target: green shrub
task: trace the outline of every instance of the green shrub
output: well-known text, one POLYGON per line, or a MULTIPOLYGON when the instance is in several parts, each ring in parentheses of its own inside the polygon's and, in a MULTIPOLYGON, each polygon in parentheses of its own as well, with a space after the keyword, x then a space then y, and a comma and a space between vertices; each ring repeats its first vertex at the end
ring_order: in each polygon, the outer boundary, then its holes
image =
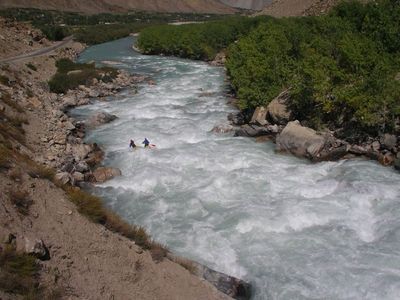
POLYGON ((27 63, 26 66, 30 69, 34 71, 37 71, 37 67, 31 63, 27 63))
POLYGON ((10 82, 8 77, 4 75, 0 75, 0 83, 6 86, 10 86, 10 82))
POLYGON ((80 85, 86 85, 90 83, 94 78, 105 82, 109 82, 116 78, 118 72, 115 68, 107 67, 96 68, 95 64, 89 64, 75 63, 69 59, 64 59, 57 60, 56 65, 58 70, 56 74, 53 76, 49 82, 50 91, 56 93, 66 93, 68 90, 77 88, 80 85))

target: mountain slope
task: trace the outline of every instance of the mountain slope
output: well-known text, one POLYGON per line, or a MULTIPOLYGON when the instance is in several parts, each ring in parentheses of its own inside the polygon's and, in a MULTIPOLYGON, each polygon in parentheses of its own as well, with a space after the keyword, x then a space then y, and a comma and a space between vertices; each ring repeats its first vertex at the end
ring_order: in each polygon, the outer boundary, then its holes
POLYGON ((267 4, 271 3, 272 0, 219 0, 223 3, 230 6, 239 8, 255 10, 262 10, 267 4))
POLYGON ((17 7, 33 8, 80 12, 92 14, 96 13, 111 12, 121 12, 131 10, 169 12, 186 12, 209 13, 216 13, 227 14, 234 13, 235 9, 224 4, 217 0, 139 0, 87 0, 83 1, 77 0, 0 0, 0 8, 17 7))
POLYGON ((315 15, 326 12, 328 10, 338 2, 337 0, 300 0, 302 1, 294 0, 275 0, 269 5, 264 8, 259 14, 266 15, 270 15, 276 17, 285 17, 294 16, 311 15, 309 14, 315 15))

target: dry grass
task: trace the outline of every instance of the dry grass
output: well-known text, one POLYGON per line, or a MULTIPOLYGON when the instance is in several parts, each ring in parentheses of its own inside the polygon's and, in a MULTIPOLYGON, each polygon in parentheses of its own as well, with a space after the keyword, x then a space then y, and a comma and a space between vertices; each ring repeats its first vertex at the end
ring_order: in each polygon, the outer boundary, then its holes
POLYGON ((152 255, 155 260, 162 260, 168 252, 167 248, 164 246, 151 240, 151 236, 146 231, 143 227, 130 224, 124 220, 119 216, 105 207, 104 207, 102 199, 79 189, 68 186, 64 186, 60 185, 66 192, 69 198, 77 207, 79 212, 87 217, 94 222, 102 224, 109 230, 119 234, 131 240, 135 241, 136 244, 144 249, 150 250, 152 255))
POLYGON ((0 171, 2 170, 6 170, 10 168, 11 168, 12 162, 11 155, 11 151, 7 146, 2 143, 0 143, 0 171))
POLYGON ((30 206, 33 204, 33 201, 31 200, 27 191, 19 190, 9 190, 8 193, 9 198, 11 203, 15 206, 19 213, 23 214, 24 215, 28 215, 30 206))
POLYGON ((7 92, 6 91, 2 91, 0 100, 1 100, 10 107, 16 110, 17 112, 22 113, 24 112, 24 110, 22 106, 16 102, 11 99, 11 95, 7 92))
POLYGON ((35 292, 37 284, 37 275, 39 268, 34 257, 22 253, 18 253, 12 246, 7 246, 0 250, 0 289, 8 293, 19 294, 27 296, 31 295, 35 292))
POLYGON ((156 262, 161 262, 167 255, 169 251, 168 250, 165 245, 153 241, 151 242, 150 253, 151 255, 153 260, 156 262))
POLYGON ((6 86, 10 86, 10 82, 8 77, 4 75, 0 75, 0 83, 6 86))
POLYGON ((173 261, 178 264, 180 265, 191 273, 191 274, 196 275, 198 270, 197 269, 196 265, 190 260, 184 258, 178 257, 174 257, 173 261))
POLYGON ((12 299, 39 300, 37 299, 52 300, 61 299, 63 295, 63 290, 56 286, 48 287, 39 285, 39 272, 40 268, 34 257, 24 253, 17 252, 13 246, 8 245, 3 248, 0 245, 0 290, 1 290, 9 294, 15 295, 12 299), (17 295, 22 296, 22 297, 15 296, 17 295))

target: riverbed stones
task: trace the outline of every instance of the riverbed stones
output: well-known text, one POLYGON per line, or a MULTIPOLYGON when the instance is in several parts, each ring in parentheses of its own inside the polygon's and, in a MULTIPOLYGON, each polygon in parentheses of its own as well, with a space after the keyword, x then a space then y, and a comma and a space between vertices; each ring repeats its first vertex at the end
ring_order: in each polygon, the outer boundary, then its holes
POLYGON ((101 183, 111 179, 115 177, 123 175, 122 174, 122 173, 119 169, 115 168, 107 167, 98 167, 93 173, 93 175, 96 181, 97 182, 101 183))
POLYGON ((276 143, 278 151, 286 151, 291 153, 296 156, 301 157, 316 158, 321 151, 324 147, 326 139, 325 137, 319 134, 314 130, 310 128, 301 126, 299 121, 293 121, 288 123, 281 133, 277 136, 276 143))

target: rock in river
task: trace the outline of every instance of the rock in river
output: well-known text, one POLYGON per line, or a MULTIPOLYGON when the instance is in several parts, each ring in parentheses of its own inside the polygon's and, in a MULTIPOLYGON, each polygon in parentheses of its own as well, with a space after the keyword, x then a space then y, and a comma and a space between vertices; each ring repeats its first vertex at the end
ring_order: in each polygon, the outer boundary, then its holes
POLYGON ((286 151, 300 157, 304 157, 313 158, 317 157, 324 147, 326 140, 324 136, 320 135, 314 130, 310 128, 301 126, 299 121, 294 121, 288 123, 281 133, 277 138, 276 142, 278 151, 286 151))
POLYGON ((111 179, 117 176, 123 175, 122 174, 120 170, 116 168, 106 167, 98 167, 93 173, 93 175, 96 181, 97 182, 101 183, 111 179))

